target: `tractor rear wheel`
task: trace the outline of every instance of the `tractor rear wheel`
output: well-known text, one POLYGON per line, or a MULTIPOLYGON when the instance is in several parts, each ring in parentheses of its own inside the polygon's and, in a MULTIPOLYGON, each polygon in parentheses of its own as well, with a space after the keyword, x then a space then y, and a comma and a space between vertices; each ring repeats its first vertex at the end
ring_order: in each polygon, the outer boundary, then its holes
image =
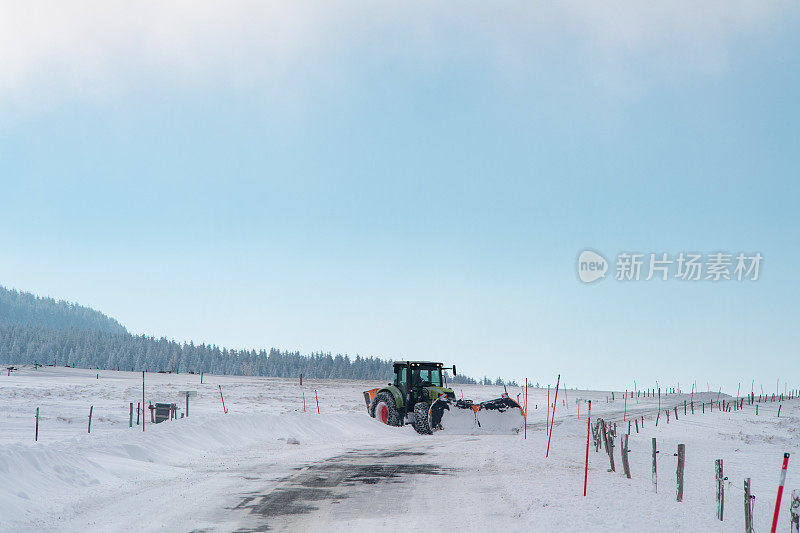
POLYGON ((375 397, 371 405, 370 414, 382 423, 393 426, 402 426, 402 421, 399 411, 396 406, 395 400, 392 394, 386 391, 380 391, 375 397))
POLYGON ((433 433, 430 427, 429 420, 429 404, 425 402, 417 402, 414 407, 414 421, 413 425, 415 430, 420 434, 431 434, 433 433))

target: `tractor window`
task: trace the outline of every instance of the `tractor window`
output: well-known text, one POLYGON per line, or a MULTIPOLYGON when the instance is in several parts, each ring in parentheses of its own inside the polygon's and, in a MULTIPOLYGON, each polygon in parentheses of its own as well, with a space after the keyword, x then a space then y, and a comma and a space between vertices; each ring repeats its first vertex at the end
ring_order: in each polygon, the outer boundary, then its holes
POLYGON ((437 368, 432 369, 412 369, 412 387, 433 385, 438 387, 442 386, 441 375, 441 370, 437 368))
POLYGON ((399 370, 396 386, 405 386, 407 383, 407 368, 402 366, 399 370))

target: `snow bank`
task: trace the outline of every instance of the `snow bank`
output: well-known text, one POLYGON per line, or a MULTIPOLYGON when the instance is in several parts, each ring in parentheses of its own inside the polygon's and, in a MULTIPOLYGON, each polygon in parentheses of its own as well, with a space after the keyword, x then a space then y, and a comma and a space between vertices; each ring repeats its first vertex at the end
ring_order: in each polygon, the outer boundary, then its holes
POLYGON ((110 486, 141 475, 156 476, 173 467, 179 467, 205 454, 259 445, 263 447, 266 462, 280 458, 282 448, 289 446, 318 446, 332 443, 357 445, 365 441, 396 440, 413 436, 413 430, 389 428, 362 414, 337 413, 325 416, 297 413, 287 413, 279 415, 259 414, 220 416, 214 419, 185 418, 177 422, 148 425, 144 433, 135 428, 129 431, 108 433, 99 438, 93 435, 76 437, 64 442, 0 445, 0 514, 3 518, 0 530, 14 530, 48 499, 89 487, 110 486))

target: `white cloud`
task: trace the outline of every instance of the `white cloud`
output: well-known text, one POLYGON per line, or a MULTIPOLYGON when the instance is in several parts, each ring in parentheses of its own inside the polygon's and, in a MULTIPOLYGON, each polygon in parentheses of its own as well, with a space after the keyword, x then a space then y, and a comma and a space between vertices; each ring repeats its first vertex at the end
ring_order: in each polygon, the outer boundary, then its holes
POLYGON ((300 1, 156 2, 68 2, 56 1, 6 2, 0 6, 0 104, 40 99, 45 105, 66 95, 99 96, 135 88, 139 83, 202 84, 223 80, 245 87, 273 89, 290 92, 317 76, 347 78, 349 70, 371 62, 401 60, 435 68, 446 61, 474 62, 511 77, 524 70, 561 61, 584 71, 604 83, 640 83, 639 77, 669 78, 688 74, 714 76, 724 72, 730 60, 730 48, 736 40, 768 35, 786 9, 796 9, 792 3, 770 3, 735 0, 666 2, 570 0, 563 2, 430 2, 415 4, 396 2, 304 2, 300 1))
POLYGON ((188 1, 123 3, 101 1, 77 3, 54 1, 4 4, 0 16, 0 89, 6 93, 26 91, 40 84, 54 84, 64 89, 89 90, 111 83, 118 77, 128 82, 131 75, 149 75, 165 78, 211 74, 223 68, 233 75, 238 70, 247 70, 263 62, 277 68, 293 60, 318 37, 319 14, 302 12, 295 3, 226 2, 202 3, 188 1))

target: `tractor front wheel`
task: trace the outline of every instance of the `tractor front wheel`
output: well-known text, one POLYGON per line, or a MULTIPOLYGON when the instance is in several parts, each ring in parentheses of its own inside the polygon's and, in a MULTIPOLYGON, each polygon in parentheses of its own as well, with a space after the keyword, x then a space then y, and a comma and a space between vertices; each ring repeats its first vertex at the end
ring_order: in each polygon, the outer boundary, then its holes
POLYGON ((393 426, 401 426, 402 422, 399 411, 396 406, 395 400, 392 394, 386 391, 382 391, 376 395, 371 406, 371 415, 382 423, 393 426))
POLYGON ((425 402, 417 402, 414 407, 414 429, 420 434, 431 434, 433 433, 430 427, 429 420, 429 404, 425 402))

